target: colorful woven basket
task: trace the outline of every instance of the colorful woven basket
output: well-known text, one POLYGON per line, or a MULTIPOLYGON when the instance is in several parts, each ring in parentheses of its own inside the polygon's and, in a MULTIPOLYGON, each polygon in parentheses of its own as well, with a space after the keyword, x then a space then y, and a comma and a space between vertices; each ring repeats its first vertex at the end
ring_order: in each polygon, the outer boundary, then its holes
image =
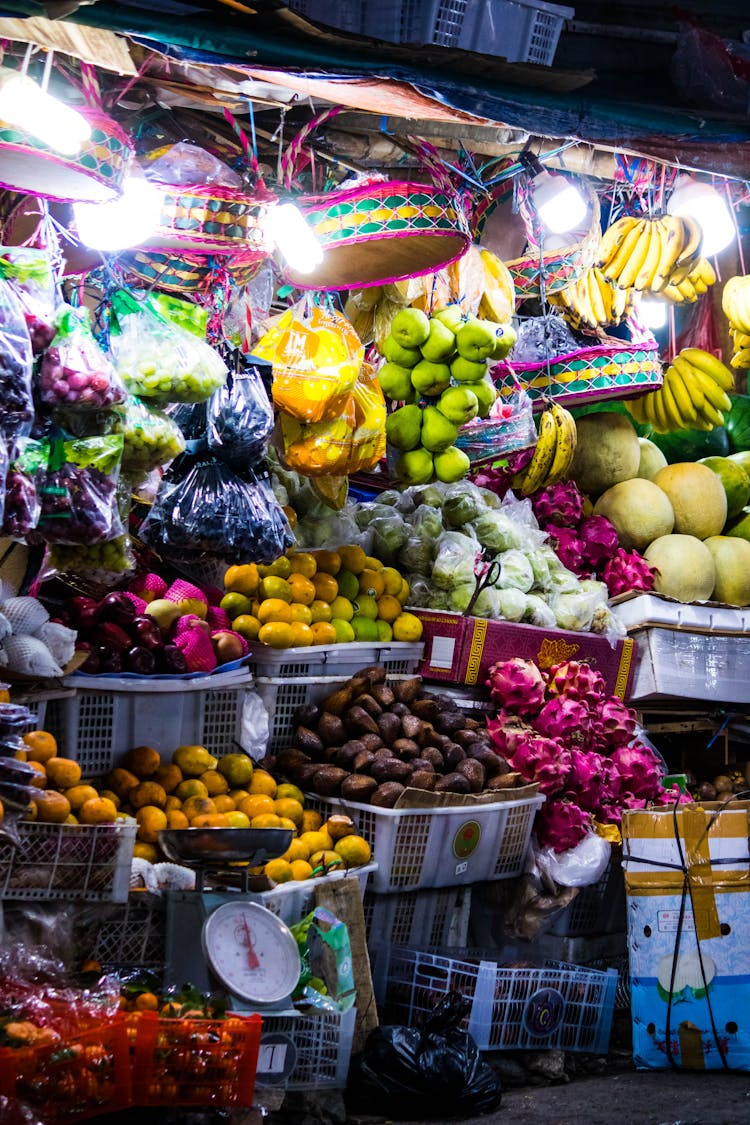
POLYGON ((526 223, 530 244, 523 257, 506 262, 514 281, 518 301, 540 296, 540 266, 543 271, 545 291, 549 293, 562 289, 580 277, 585 270, 593 264, 601 235, 599 199, 594 191, 579 184, 579 188, 588 195, 591 205, 591 223, 588 231, 570 246, 547 252, 540 251, 537 224, 531 208, 530 195, 520 199, 519 209, 526 223))
POLYGON ((104 202, 114 200, 119 194, 133 154, 129 138, 115 121, 97 109, 85 108, 80 110, 92 127, 91 135, 77 155, 67 156, 55 151, 38 138, 13 125, 0 120, 0 187, 62 202, 104 202))
MULTIPOLYGON (((138 250, 122 255, 121 260, 128 272, 137 281, 154 288, 176 293, 192 293, 205 291, 209 286, 215 274, 217 260, 209 256, 193 254, 138 250)), ((221 259, 235 284, 242 286, 247 284, 257 272, 264 259, 250 253, 234 255, 227 259, 221 259)))
POLYGON ((275 197, 265 192, 258 196, 249 196, 234 189, 217 185, 169 185, 154 183, 162 198, 161 214, 158 227, 147 243, 148 249, 165 250, 169 249, 201 254, 218 254, 253 253, 259 258, 268 257, 272 248, 266 233, 266 218, 269 205, 275 201, 275 197))

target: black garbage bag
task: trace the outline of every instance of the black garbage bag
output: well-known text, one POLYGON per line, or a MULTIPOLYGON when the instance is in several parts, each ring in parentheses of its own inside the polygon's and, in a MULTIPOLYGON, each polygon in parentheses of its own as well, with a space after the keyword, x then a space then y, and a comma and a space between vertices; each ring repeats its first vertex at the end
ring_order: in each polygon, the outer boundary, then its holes
POLYGON ((373 1112, 384 1112, 394 1119, 421 1119, 438 1120, 453 1116, 471 1117, 497 1109, 501 1099, 500 1080, 488 1063, 483 1060, 474 1039, 458 1026, 469 1010, 471 1001, 453 991, 436 1007, 421 1029, 402 1026, 385 1026, 375 1029, 367 1038, 355 1082, 356 1094, 373 1112))

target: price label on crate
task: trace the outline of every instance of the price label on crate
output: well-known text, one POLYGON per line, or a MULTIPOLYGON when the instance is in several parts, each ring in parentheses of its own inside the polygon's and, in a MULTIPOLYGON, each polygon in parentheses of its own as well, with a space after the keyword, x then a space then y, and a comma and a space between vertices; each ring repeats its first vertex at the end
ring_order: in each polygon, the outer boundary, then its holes
POLYGON ((292 1039, 280 1032, 269 1032, 262 1035, 257 1068, 257 1079, 260 1084, 270 1085, 283 1083, 290 1075, 294 1069, 297 1059, 297 1049, 292 1039))

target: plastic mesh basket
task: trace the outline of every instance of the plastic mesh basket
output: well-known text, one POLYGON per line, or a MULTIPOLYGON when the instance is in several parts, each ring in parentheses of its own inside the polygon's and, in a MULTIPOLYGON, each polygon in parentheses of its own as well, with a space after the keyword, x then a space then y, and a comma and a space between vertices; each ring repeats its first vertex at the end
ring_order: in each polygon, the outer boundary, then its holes
POLYGON ((161 978, 164 969, 166 952, 166 915, 164 899, 144 892, 131 892, 125 904, 112 907, 104 913, 96 927, 94 946, 89 956, 100 963, 105 971, 127 971, 135 969, 147 970, 161 978))
POLYGON ((390 1017, 396 1022, 412 1026, 421 1023, 440 998, 455 989, 470 998, 473 1004, 465 1026, 482 1050, 559 1049, 603 1055, 608 1048, 618 977, 615 969, 605 972, 552 962, 538 968, 506 969, 490 961, 461 959, 402 947, 393 950, 389 970, 386 1002, 390 1017))
POLYGON ((363 904, 369 952, 373 954, 383 947, 409 945, 424 949, 438 949, 453 946, 465 946, 467 940, 471 887, 460 887, 395 895, 365 894, 363 904))
POLYGON ((547 932, 559 936, 572 936, 624 932, 626 928, 626 914, 624 878, 621 865, 618 858, 609 863, 601 878, 594 884, 581 888, 572 902, 552 924, 547 932))
POLYGON ((335 677, 350 677, 364 668, 376 665, 383 666, 389 675, 413 674, 423 656, 424 646, 420 643, 392 642, 376 644, 354 643, 281 650, 275 650, 263 645, 251 644, 247 667, 255 677, 328 679, 335 677))
POLYGON ((128 895, 130 872, 137 825, 134 821, 112 824, 90 825, 66 825, 32 822, 18 824, 21 843, 19 849, 7 844, 0 844, 0 898, 23 899, 76 899, 90 901, 124 902, 128 895))
POLYGON ((356 1017, 356 1009, 345 1013, 323 1012, 313 1014, 287 1013, 277 1015, 270 1013, 263 1016, 263 1028, 258 1062, 257 1085, 282 1087, 288 1090, 313 1090, 343 1088, 347 1082, 356 1017))

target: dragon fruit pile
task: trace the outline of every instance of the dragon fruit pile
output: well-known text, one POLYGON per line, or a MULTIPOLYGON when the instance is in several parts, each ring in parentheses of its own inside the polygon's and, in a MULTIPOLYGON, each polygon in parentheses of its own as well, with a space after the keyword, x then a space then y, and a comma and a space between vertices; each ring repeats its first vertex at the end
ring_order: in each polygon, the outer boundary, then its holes
POLYGON ((592 828, 592 822, 620 825, 622 810, 673 803, 680 793, 663 788, 661 765, 651 749, 636 738, 636 714, 615 697, 607 695, 602 675, 585 662, 572 661, 556 664, 545 674, 531 661, 515 658, 493 665, 487 682, 493 702, 499 707, 498 719, 487 723, 494 745, 512 769, 529 782, 536 782, 547 800, 537 814, 535 830, 540 846, 550 846, 558 853, 576 846, 592 828))
POLYGON ((629 591, 651 591, 654 586, 654 571, 637 551, 627 552, 619 547, 616 529, 604 516, 584 515, 585 498, 572 480, 552 485, 535 493, 531 498, 532 507, 540 527, 547 532, 562 563, 581 578, 597 577, 606 584, 610 597, 629 591))

